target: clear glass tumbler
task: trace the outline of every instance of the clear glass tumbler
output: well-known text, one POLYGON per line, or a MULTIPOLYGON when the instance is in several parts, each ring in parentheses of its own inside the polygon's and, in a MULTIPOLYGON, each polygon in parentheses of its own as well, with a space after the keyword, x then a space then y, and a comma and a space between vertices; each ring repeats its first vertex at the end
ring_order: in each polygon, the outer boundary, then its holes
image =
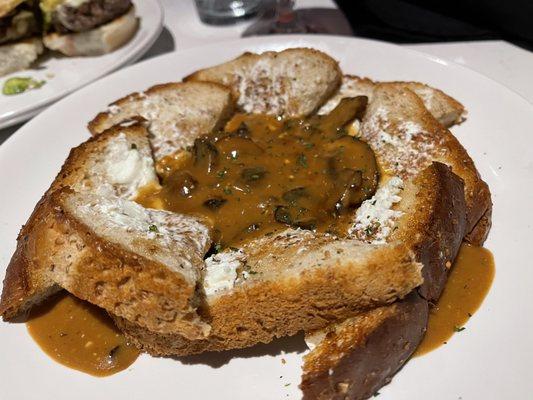
POLYGON ((242 19, 256 15, 260 8, 262 1, 260 0, 195 0, 200 19, 205 23, 217 25, 230 24, 242 19))

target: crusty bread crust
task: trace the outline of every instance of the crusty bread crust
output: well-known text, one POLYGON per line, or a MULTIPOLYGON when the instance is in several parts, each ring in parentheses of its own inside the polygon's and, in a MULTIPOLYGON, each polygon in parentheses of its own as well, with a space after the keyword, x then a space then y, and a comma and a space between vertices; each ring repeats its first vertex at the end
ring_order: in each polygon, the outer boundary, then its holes
POLYGON ((126 129, 117 126, 100 137, 91 139, 79 146, 71 150, 64 164, 49 188, 37 204, 27 222, 22 228, 17 238, 17 248, 7 268, 0 305, 0 313, 6 321, 23 314, 35 304, 39 303, 60 289, 56 282, 43 270, 34 265, 32 257, 27 254, 28 248, 26 243, 29 239, 34 240, 37 234, 35 228, 51 209, 49 202, 50 194, 61 188, 69 186, 75 188, 82 186, 91 187, 93 178, 90 172, 93 166, 94 160, 101 153, 107 141, 116 136, 123 130, 139 147, 149 146, 146 135, 146 130, 139 124, 135 124, 126 129))
MULTIPOLYGON (((345 318, 359 310, 371 308, 378 304, 388 303, 402 297, 422 282, 418 265, 412 263, 411 255, 404 246, 366 249, 367 257, 353 262, 348 254, 350 250, 357 254, 357 245, 351 248, 341 242, 334 242, 314 252, 315 257, 306 257, 306 262, 316 258, 316 265, 306 264, 302 273, 280 275, 277 280, 263 280, 209 300, 203 312, 204 316, 211 323, 211 334, 206 340, 189 341, 179 335, 161 335, 141 329, 134 325, 118 321, 119 327, 125 331, 133 342, 144 350, 155 355, 186 355, 208 351, 247 347, 259 343, 267 343, 278 337, 292 335, 308 327, 323 327, 333 320, 345 318)), ((276 262, 286 263, 289 267, 295 263, 290 256, 282 254, 276 262)), ((265 262, 272 261, 270 256, 265 262)))
MULTIPOLYGON (((148 328, 161 332, 178 331, 190 338, 204 338, 209 329, 196 313, 196 279, 188 279, 180 273, 171 271, 168 266, 156 261, 150 254, 138 252, 144 248, 151 248, 152 254, 157 254, 157 243, 144 243, 142 238, 138 238, 138 251, 129 250, 121 244, 111 242, 87 226, 77 215, 78 205, 69 204, 72 190, 98 192, 102 177, 97 175, 96 168, 105 154, 108 143, 113 143, 123 135, 140 152, 150 151, 146 130, 140 123, 118 125, 72 150, 61 171, 36 207, 28 222, 20 232, 16 251, 7 270, 0 306, 0 313, 6 319, 11 319, 23 313, 34 304, 62 287, 79 297, 148 328)), ((188 240, 183 243, 184 249, 175 248, 175 258, 188 258, 200 268, 203 254, 207 251, 208 239, 206 232, 189 232, 191 242, 198 235, 204 235, 194 261, 194 247, 188 240)), ((118 186, 114 195, 128 195, 132 191, 118 186)))
POLYGON ((133 5, 129 11, 125 14, 99 27, 86 32, 63 34, 55 32, 45 35, 43 38, 44 45, 51 50, 58 51, 67 56, 93 56, 105 54, 114 51, 129 41, 134 35, 138 29, 139 21, 135 14, 135 8, 133 5))
POLYGON ((425 333, 428 316, 428 303, 414 292, 405 299, 388 306, 376 308, 361 315, 347 320, 337 325, 331 325, 323 334, 324 338, 313 351, 304 356, 304 363, 301 387, 304 400, 362 400, 371 396, 399 370, 415 350, 425 333))
POLYGON ((404 212, 397 224, 398 229, 390 236, 390 242, 410 243, 416 255, 416 259, 424 266, 423 271, 424 283, 418 290, 422 297, 430 301, 436 301, 444 288, 446 282, 449 269, 459 250, 460 245, 466 232, 466 219, 467 209, 465 198, 463 180, 452 172, 451 168, 436 161, 407 185, 413 185, 416 190, 407 190, 398 208, 404 212), (412 199, 413 194, 418 198, 412 199), (435 186, 435 181, 440 184, 435 186))
POLYGON ((248 52, 235 59, 216 66, 197 71, 186 77, 183 81, 201 81, 216 82, 231 88, 233 95, 237 99, 240 110, 250 113, 259 113, 273 115, 283 115, 291 117, 300 117, 308 115, 317 110, 335 91, 339 87, 342 75, 337 62, 326 54, 317 50, 308 48, 295 48, 277 52, 270 51, 258 54, 248 52))

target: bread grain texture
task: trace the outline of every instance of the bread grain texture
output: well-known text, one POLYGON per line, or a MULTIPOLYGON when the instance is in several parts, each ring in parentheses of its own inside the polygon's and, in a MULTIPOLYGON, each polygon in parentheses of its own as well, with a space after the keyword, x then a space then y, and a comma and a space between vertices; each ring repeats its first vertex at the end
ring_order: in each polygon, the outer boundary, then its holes
POLYGON ((62 287, 81 298, 151 329, 163 332, 178 330, 190 338, 205 337, 210 329, 195 312, 198 305, 196 286, 203 263, 203 256, 209 247, 210 241, 207 228, 196 218, 155 210, 148 210, 131 201, 138 188, 156 179, 147 131, 142 124, 118 125, 72 150, 60 173, 39 203, 18 237, 17 250, 8 267, 0 308, 3 319, 10 319, 24 312, 35 303, 62 287))
POLYGON ((148 128, 150 132, 150 140, 156 161, 164 157, 193 144, 195 138, 219 128, 227 121, 234 111, 234 101, 228 88, 214 83, 191 82, 189 83, 169 83, 154 86, 143 92, 131 94, 111 104, 107 111, 99 113, 87 126, 93 135, 97 135, 116 124, 133 117, 142 117, 149 123, 148 128))
POLYGON ((317 50, 306 48, 294 48, 279 52, 247 53, 228 62, 198 71, 185 78, 186 81, 202 81, 215 82, 230 87, 241 112, 274 115, 282 115, 290 117, 302 117, 310 114, 318 109, 335 91, 341 83, 341 72, 337 62, 326 54, 317 50))
POLYGON ((410 251, 403 245, 381 248, 377 246, 361 244, 356 241, 346 242, 328 239, 319 244, 313 234, 299 243, 300 248, 310 247, 305 253, 298 253, 298 248, 289 242, 286 234, 253 244, 256 250, 245 248, 245 252, 250 251, 246 266, 253 274, 229 291, 207 297, 202 313, 211 323, 211 335, 205 340, 187 340, 180 335, 166 335, 148 331, 121 319, 116 320, 117 324, 134 344, 153 355, 186 355, 204 352, 246 347, 259 343, 267 343, 278 337, 292 335, 309 326, 323 327, 333 320, 354 314, 359 310, 371 308, 379 304, 389 303, 405 295, 422 283, 420 266, 412 261, 410 251))
POLYGON ((481 178, 471 158, 456 138, 434 118, 424 105, 423 101, 411 90, 394 84, 384 83, 376 86, 360 129, 360 137, 369 144, 374 151, 381 167, 388 174, 408 179, 429 165, 434 161, 438 161, 451 167, 453 172, 464 181, 467 210, 467 233, 472 230, 480 219, 492 206, 490 192, 487 185, 481 178))
POLYGON ((45 271, 39 268, 26 253, 27 247, 24 243, 36 236, 35 227, 51 208, 49 201, 51 193, 64 187, 69 187, 78 191, 91 191, 114 194, 118 196, 129 198, 141 183, 148 183, 133 174, 131 182, 112 183, 107 174, 105 160, 110 156, 125 159, 132 146, 135 146, 141 155, 149 160, 152 164, 147 166, 148 171, 152 170, 152 178, 156 179, 153 168, 153 162, 146 130, 142 124, 134 124, 127 127, 117 126, 97 138, 90 139, 76 148, 72 149, 64 164, 47 191, 40 200, 26 223, 22 228, 17 239, 17 249, 7 269, 0 305, 0 313, 4 319, 12 319, 25 313, 33 305, 45 299, 60 288, 45 271), (112 148, 121 143, 119 148, 112 148))

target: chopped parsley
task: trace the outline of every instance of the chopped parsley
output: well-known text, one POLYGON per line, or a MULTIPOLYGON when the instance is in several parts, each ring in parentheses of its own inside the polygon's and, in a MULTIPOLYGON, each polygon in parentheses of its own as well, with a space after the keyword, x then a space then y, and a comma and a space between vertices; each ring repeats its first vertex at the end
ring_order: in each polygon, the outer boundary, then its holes
POLYGON ((457 332, 461 332, 467 328, 463 327, 454 326, 454 331, 457 332))
POLYGON ((309 167, 308 166, 307 162, 307 158, 305 154, 301 153, 300 153, 297 158, 297 163, 301 166, 305 168, 309 167))
POLYGON ((159 231, 157 226, 153 224, 151 224, 148 229, 151 232, 158 233, 159 231))

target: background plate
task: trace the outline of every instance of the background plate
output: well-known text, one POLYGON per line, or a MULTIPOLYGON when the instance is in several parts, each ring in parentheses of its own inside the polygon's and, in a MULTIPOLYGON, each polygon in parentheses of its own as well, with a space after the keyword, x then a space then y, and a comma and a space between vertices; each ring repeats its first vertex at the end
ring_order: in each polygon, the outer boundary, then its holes
MULTIPOLYGON (((294 46, 314 47, 325 51, 340 61, 343 71, 382 80, 417 80, 434 85, 460 100, 469 110, 468 120, 453 130, 470 154, 492 190, 494 203, 493 228, 486 245, 495 255, 497 271, 493 287, 480 310, 471 318, 464 331, 455 335, 447 345, 425 356, 412 360, 381 393, 380 399, 408 400, 417 399, 531 399, 533 342, 530 338, 533 327, 533 269, 530 265, 533 258, 532 234, 533 172, 532 141, 533 107, 521 97, 495 82, 468 69, 419 53, 384 43, 357 39, 320 36, 277 36, 220 43, 167 55, 132 66, 94 83, 59 102, 28 123, 0 147, 0 208, 2 212, 0 224, 0 267, 5 268, 14 249, 17 232, 58 171, 71 148, 89 137, 85 124, 112 101, 133 91, 142 90, 156 83, 178 80, 197 69, 225 61, 246 51, 278 50, 294 46)), ((94 378, 66 368, 50 360, 29 337, 23 324, 2 324, 0 331, 0 377, 0 397, 7 399, 42 399, 45 393, 53 393, 54 399, 165 399, 216 398, 221 400, 250 399, 299 399, 301 394, 298 388, 302 354, 305 350, 301 337, 282 340, 272 344, 239 351, 193 357, 180 360, 143 356, 128 370, 107 378, 94 378)))
POLYGON ((43 87, 37 90, 32 90, 19 95, 9 96, 2 95, 0 90, 0 129, 4 128, 29 119, 40 112, 48 105, 77 89, 121 67, 137 60, 151 47, 161 32, 163 25, 163 12, 158 0, 132 0, 136 8, 136 13, 140 20, 140 27, 132 39, 122 47, 111 53, 95 57, 65 57, 58 54, 51 55, 47 53, 43 56, 33 69, 15 72, 0 78, 0 89, 7 79, 14 76, 30 76, 47 82, 43 87))

